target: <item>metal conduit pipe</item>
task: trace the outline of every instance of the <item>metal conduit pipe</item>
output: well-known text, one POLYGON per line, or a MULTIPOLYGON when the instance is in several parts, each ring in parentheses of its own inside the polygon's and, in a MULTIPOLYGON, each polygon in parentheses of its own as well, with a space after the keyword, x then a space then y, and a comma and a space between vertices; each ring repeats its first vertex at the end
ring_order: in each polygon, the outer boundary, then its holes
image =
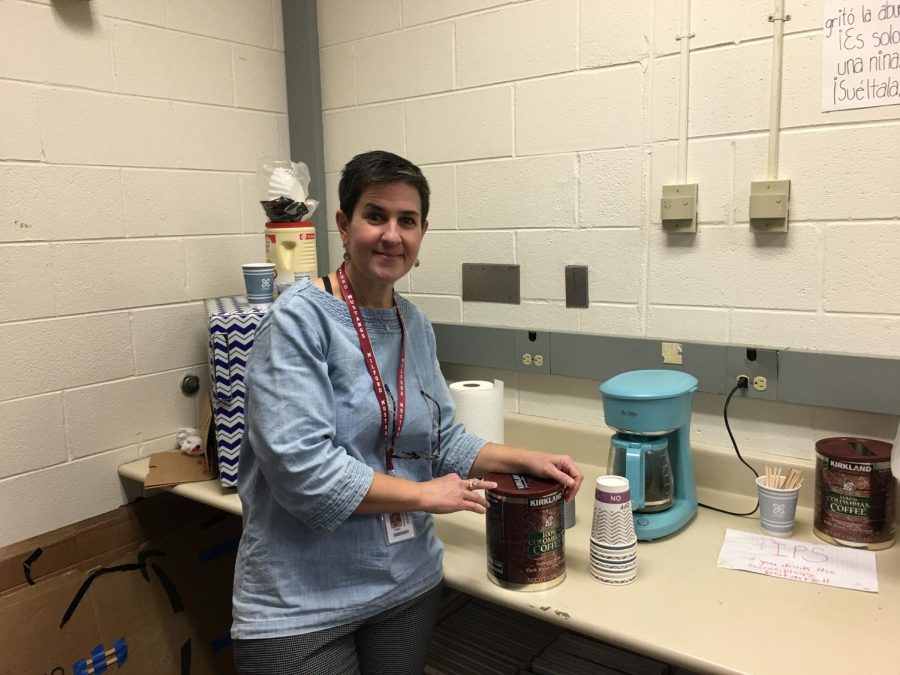
POLYGON ((773 12, 769 19, 773 24, 773 41, 770 104, 769 116, 770 122, 768 145, 768 179, 773 180, 778 178, 781 103, 782 93, 782 66, 783 56, 784 22, 790 18, 785 16, 784 9, 784 0, 775 0, 773 12))
POLYGON ((679 109, 677 181, 680 185, 685 183, 687 178, 688 144, 690 68, 690 40, 693 36, 690 32, 690 22, 691 4, 690 0, 682 0, 681 25, 680 35, 676 38, 680 41, 680 86, 679 109))

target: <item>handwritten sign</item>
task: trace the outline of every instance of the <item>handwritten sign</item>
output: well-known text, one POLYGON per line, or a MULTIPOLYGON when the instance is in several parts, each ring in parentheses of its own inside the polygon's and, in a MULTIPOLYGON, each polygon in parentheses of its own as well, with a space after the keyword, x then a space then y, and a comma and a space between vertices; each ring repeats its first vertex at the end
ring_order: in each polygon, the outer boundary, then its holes
POLYGON ((871 551, 771 537, 728 529, 717 562, 718 567, 748 571, 764 575, 855 590, 878 592, 875 554, 871 551))
POLYGON ((900 104, 900 2, 881 0, 825 0, 822 48, 822 111, 830 111, 900 104))

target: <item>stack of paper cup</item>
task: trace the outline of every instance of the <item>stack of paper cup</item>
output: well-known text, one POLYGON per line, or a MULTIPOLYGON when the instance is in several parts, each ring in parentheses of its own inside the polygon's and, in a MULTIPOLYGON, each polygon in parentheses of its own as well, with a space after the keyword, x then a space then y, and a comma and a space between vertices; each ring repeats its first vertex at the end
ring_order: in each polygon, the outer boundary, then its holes
POLYGON ((637 544, 631 507, 630 488, 627 478, 614 475, 597 477, 595 489, 595 497, 590 549, 590 571, 592 576, 600 582, 613 585, 622 585, 632 583, 636 577, 636 556, 637 544))
POLYGON ((564 502, 563 506, 564 524, 564 528, 568 529, 574 526, 576 522, 575 500, 573 498, 572 500, 564 502))

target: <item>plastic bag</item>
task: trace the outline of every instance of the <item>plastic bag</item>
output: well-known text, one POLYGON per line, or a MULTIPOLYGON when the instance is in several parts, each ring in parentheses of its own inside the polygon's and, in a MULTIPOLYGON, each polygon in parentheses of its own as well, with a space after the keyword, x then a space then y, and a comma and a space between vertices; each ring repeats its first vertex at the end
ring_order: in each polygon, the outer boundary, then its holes
POLYGON ((310 218, 318 205, 318 201, 307 196, 310 179, 310 171, 305 163, 286 160, 265 160, 257 173, 257 179, 260 202, 270 222, 295 222, 310 218))

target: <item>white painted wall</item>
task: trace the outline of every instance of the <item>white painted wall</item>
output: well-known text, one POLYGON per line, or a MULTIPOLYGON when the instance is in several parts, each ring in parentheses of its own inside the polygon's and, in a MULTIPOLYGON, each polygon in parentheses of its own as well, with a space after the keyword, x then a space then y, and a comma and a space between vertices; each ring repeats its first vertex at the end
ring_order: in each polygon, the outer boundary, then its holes
MULTIPOLYGON (((841 352, 900 357, 900 189, 900 105, 824 114, 819 111, 822 0, 788 0, 784 56, 780 177, 791 179, 791 225, 787 236, 755 235, 748 228, 749 182, 766 178, 772 0, 693 0, 688 182, 699 183, 699 232, 695 237, 662 233, 659 220, 661 185, 676 181, 680 11, 679 0, 318 0, 328 210, 334 212, 339 168, 355 153, 376 147, 395 151, 422 165, 433 186, 433 210, 421 257, 404 290, 437 321, 841 352), (507 262, 521 265, 521 305, 461 302, 461 262, 507 262), (564 299, 564 266, 589 265, 591 308, 566 309, 564 299)), ((893 439, 897 417, 736 399, 730 413, 742 449, 810 459, 817 438, 843 433, 893 439)), ((595 381, 450 367, 450 379, 499 376, 507 382, 507 410, 603 425, 595 381)), ((694 416, 694 439, 732 452, 721 417, 722 396, 698 395, 694 416)), ((329 241, 332 261, 339 259, 339 240, 333 230, 329 241)))
POLYGON ((115 508, 123 498, 115 466, 146 453, 175 447, 175 429, 197 423, 197 399, 183 397, 178 384, 188 371, 207 379, 203 298, 242 292, 240 262, 263 260, 262 211, 256 200, 255 170, 261 155, 286 156, 288 145, 281 0, 56 0, 52 3, 0 0, 0 342, 3 346, 0 405, 0 546, 115 508))

